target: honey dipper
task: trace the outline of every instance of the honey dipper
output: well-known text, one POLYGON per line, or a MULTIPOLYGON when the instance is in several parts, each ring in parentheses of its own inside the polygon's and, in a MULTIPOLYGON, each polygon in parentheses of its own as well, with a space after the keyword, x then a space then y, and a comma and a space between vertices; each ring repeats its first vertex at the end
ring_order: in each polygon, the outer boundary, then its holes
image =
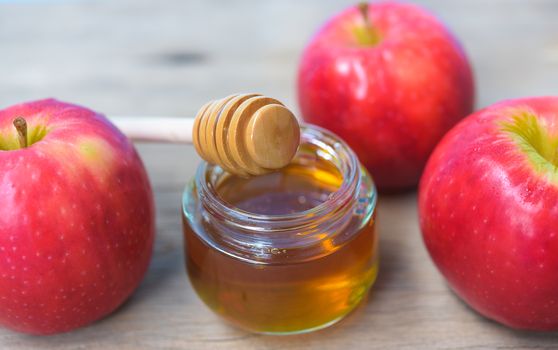
POLYGON ((111 117, 111 121, 126 135, 134 141, 174 142, 179 143, 193 143, 198 154, 209 163, 218 165, 228 172, 242 176, 260 175, 277 170, 287 165, 295 155, 300 141, 300 132, 299 125, 293 113, 278 100, 257 94, 237 94, 209 102, 201 107, 194 119, 188 118, 159 117, 145 118, 123 117, 111 117))

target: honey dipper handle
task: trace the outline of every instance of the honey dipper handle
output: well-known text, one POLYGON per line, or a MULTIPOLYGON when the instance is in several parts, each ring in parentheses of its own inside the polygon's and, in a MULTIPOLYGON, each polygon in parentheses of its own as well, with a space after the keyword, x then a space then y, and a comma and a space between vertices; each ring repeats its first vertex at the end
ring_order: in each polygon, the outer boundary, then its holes
POLYGON ((119 128, 126 136, 134 141, 151 142, 180 143, 192 144, 192 133, 194 122, 193 118, 157 116, 140 117, 126 116, 112 116, 108 119, 119 128))

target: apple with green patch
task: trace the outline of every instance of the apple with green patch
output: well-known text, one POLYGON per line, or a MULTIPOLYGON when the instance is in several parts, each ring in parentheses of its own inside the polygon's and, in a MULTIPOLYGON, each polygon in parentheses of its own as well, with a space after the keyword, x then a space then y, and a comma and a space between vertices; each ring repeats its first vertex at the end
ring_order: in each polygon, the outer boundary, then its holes
POLYGON ((514 328, 537 330, 558 330, 558 97, 541 97, 505 101, 475 113, 456 126, 442 139, 429 160, 420 184, 419 199, 420 223, 425 244, 433 260, 454 291, 473 308, 487 317, 514 328))
POLYGON ((88 324, 109 314, 125 301, 141 281, 150 260, 154 236, 154 208, 151 188, 143 165, 131 142, 103 116, 85 108, 50 99, 16 105, 0 112, 0 324, 17 331, 36 334, 48 334, 66 331, 88 324))
POLYGON ((474 87, 471 67, 461 46, 449 30, 433 16, 417 6, 389 1, 353 6, 333 17, 315 34, 304 50, 298 72, 298 98, 303 118, 307 121, 329 129, 345 139, 371 173, 380 191, 387 192, 399 191, 415 187, 430 153, 443 135, 462 118, 472 112, 474 99, 474 87))

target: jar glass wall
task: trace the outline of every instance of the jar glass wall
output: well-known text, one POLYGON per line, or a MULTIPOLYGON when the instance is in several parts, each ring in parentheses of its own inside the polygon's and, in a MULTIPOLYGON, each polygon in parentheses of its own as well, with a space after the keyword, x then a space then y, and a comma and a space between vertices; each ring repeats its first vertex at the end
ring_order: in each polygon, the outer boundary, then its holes
POLYGON ((377 241, 375 230, 375 209, 377 194, 373 182, 350 148, 333 134, 314 126, 302 126, 300 148, 290 165, 278 172, 246 179, 223 172, 221 168, 204 163, 200 165, 195 179, 186 188, 183 198, 183 219, 186 265, 192 285, 202 300, 214 311, 237 326, 253 332, 279 334, 298 333, 322 328, 338 321, 356 307, 367 294, 376 277, 378 268, 377 241))

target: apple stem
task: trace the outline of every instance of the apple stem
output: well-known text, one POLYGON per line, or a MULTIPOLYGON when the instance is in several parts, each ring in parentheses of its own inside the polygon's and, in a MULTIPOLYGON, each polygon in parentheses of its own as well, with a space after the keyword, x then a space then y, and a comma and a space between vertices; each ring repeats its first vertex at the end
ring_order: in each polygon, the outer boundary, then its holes
POLYGON ((18 135, 18 139, 20 146, 20 148, 25 148, 28 146, 27 137, 27 124, 26 120, 22 117, 18 117, 13 120, 13 124, 17 131, 18 135))
POLYGON ((369 28, 371 27, 368 12, 369 3, 365 1, 363 1, 358 4, 358 7, 363 18, 365 23, 365 26, 369 28))
POLYGON ((369 14, 369 4, 365 1, 361 1, 357 6, 360 13, 362 17, 364 24, 363 26, 359 26, 354 29, 357 41, 360 45, 369 46, 375 46, 381 41, 381 37, 376 28, 372 25, 369 14))

